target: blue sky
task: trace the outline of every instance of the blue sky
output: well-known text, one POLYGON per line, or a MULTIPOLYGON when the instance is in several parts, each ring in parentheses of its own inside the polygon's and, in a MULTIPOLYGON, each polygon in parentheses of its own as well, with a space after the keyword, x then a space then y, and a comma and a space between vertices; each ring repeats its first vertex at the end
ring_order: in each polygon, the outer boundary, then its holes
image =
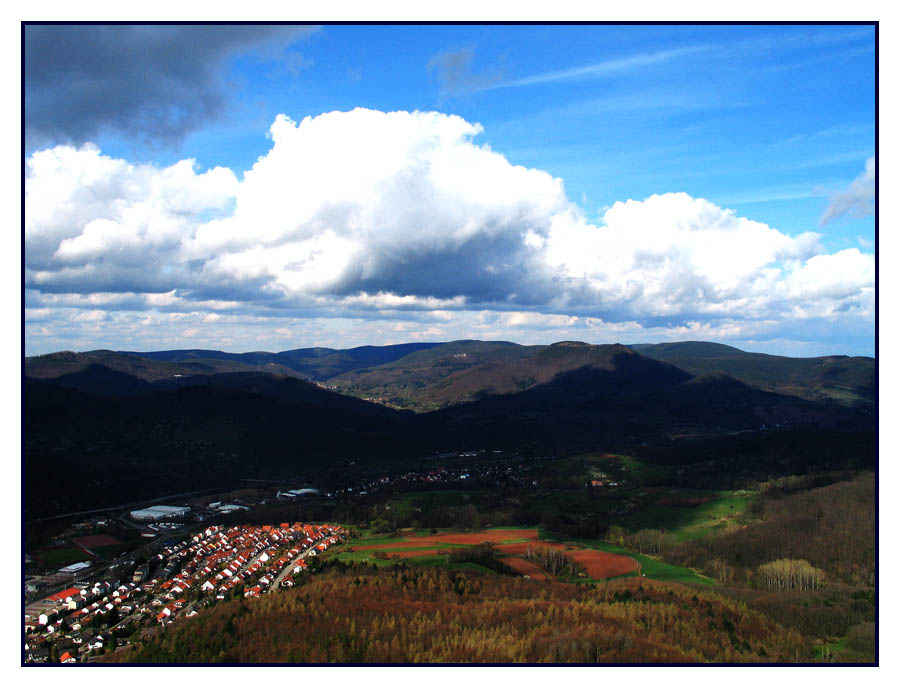
POLYGON ((30 27, 26 32, 26 353, 31 355, 65 348, 279 350, 315 345, 338 347, 458 338, 503 339, 531 343, 576 339, 598 343, 705 339, 786 355, 874 354, 875 30, 866 25, 754 26, 329 26, 319 27, 30 27))

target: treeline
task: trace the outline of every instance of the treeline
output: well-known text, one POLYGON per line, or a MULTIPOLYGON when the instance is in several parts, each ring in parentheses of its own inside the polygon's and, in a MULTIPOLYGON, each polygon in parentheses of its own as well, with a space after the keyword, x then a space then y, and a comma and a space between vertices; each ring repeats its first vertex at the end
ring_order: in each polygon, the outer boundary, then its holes
POLYGON ((802 591, 819 589, 823 584, 825 577, 823 571, 812 566, 805 560, 782 559, 762 565, 757 568, 757 582, 760 587, 781 590, 797 590, 802 591))
POLYGON ((534 562, 553 575, 574 576, 584 572, 584 567, 569 556, 564 551, 551 547, 530 545, 526 551, 524 557, 534 562))
POLYGON ((501 574, 508 575, 517 575, 517 573, 496 557, 497 553, 493 546, 486 543, 473 546, 449 549, 440 552, 447 555, 449 564, 470 563, 474 563, 501 574))
POLYGON ((329 663, 545 663, 596 663, 809 662, 814 657, 808 640, 737 601, 712 592, 638 578, 624 579, 597 586, 548 583, 437 568, 399 566, 380 570, 364 566, 326 568, 299 587, 251 600, 237 600, 215 606, 191 619, 179 621, 154 637, 142 641, 106 660, 127 663, 329 663))
MULTIPOLYGON (((786 627, 813 638, 843 637, 855 626, 873 622, 875 618, 875 602, 873 589, 863 589, 838 583, 827 583, 824 587, 811 591, 776 590, 744 587, 719 587, 716 592, 740 601, 786 627)), ((872 654, 867 661, 872 661, 872 654)))

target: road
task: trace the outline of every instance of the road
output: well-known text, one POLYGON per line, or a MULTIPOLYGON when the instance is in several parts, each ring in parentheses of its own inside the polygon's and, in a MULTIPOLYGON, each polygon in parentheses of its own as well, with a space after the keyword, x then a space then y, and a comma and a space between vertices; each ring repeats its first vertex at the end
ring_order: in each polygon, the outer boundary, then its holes
POLYGON ((220 491, 223 488, 216 488, 175 494, 158 497, 151 500, 146 499, 142 500, 99 509, 80 511, 34 519, 26 522, 25 526, 59 519, 69 517, 101 513, 143 505, 151 502, 158 503, 173 499, 220 491))
POLYGON ((285 567, 272 584, 265 592, 270 592, 278 588, 283 580, 289 573, 293 571, 294 566, 301 560, 305 558, 314 547, 314 545, 307 549, 301 552, 290 564, 285 567))

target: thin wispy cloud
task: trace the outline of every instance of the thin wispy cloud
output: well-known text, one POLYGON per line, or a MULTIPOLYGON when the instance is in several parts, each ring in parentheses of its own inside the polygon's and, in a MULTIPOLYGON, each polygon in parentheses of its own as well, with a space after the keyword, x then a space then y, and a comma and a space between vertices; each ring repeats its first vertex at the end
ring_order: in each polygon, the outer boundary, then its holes
POLYGON ((853 136, 870 133, 874 134, 874 123, 870 123, 845 124, 837 125, 823 129, 808 133, 799 133, 789 137, 781 139, 772 144, 773 147, 789 146, 795 144, 809 142, 818 140, 853 136))
POLYGON ((453 96, 488 89, 503 79, 500 70, 491 70, 475 73, 472 67, 475 50, 471 47, 466 47, 459 50, 441 52, 432 56, 426 65, 429 72, 436 72, 441 84, 440 88, 442 97, 453 96))
POLYGON ((859 218, 874 215, 876 172, 875 157, 871 156, 865 163, 865 170, 845 189, 831 193, 829 205, 820 220, 820 227, 840 217, 846 217, 859 218))
POLYGON ((823 195, 816 189, 812 189, 807 186, 799 186, 800 187, 776 188, 755 190, 728 196, 714 198, 716 203, 726 206, 759 204, 812 198, 823 195))
POLYGON ((520 87, 553 82, 585 80, 627 74, 639 69, 668 62, 689 55, 709 50, 711 46, 699 45, 669 50, 635 55, 557 71, 547 72, 496 84, 490 88, 520 87))

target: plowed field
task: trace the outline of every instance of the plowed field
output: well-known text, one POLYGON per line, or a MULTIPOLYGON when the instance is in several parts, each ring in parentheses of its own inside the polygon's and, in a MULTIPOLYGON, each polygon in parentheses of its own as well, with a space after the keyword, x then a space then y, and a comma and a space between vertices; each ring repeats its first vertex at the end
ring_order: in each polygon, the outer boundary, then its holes
POLYGON ((538 537, 537 529, 517 529, 515 530, 488 530, 472 533, 443 533, 421 536, 409 536, 404 539, 411 543, 447 543, 473 545, 488 541, 498 544, 505 541, 527 539, 536 541, 538 537))
POLYGON ((593 550, 572 550, 567 552, 574 560, 583 565, 588 576, 595 579, 612 577, 626 574, 637 570, 638 564, 636 560, 626 556, 593 550))
POLYGON ((507 557, 502 559, 502 562, 518 572, 528 576, 533 580, 544 581, 549 580, 549 575, 538 565, 528 560, 517 557, 507 557))
POLYGON ((535 540, 531 542, 506 544, 497 545, 494 549, 505 554, 525 554, 529 548, 546 547, 561 550, 566 550, 565 546, 559 543, 554 543, 535 540))
POLYGON ((356 551, 384 551, 390 558, 403 559, 434 555, 446 550, 446 545, 475 545, 485 542, 492 542, 496 551, 503 555, 514 555, 502 559, 510 567, 537 580, 546 580, 550 575, 531 561, 520 558, 531 547, 548 547, 563 551, 585 567, 586 575, 591 578, 600 579, 623 575, 637 570, 639 564, 630 557, 593 550, 578 549, 559 543, 540 541, 536 529, 511 530, 487 530, 471 533, 441 533, 417 536, 406 536, 402 541, 387 544, 357 545, 352 548, 356 551), (524 543, 514 541, 528 539, 524 543))

